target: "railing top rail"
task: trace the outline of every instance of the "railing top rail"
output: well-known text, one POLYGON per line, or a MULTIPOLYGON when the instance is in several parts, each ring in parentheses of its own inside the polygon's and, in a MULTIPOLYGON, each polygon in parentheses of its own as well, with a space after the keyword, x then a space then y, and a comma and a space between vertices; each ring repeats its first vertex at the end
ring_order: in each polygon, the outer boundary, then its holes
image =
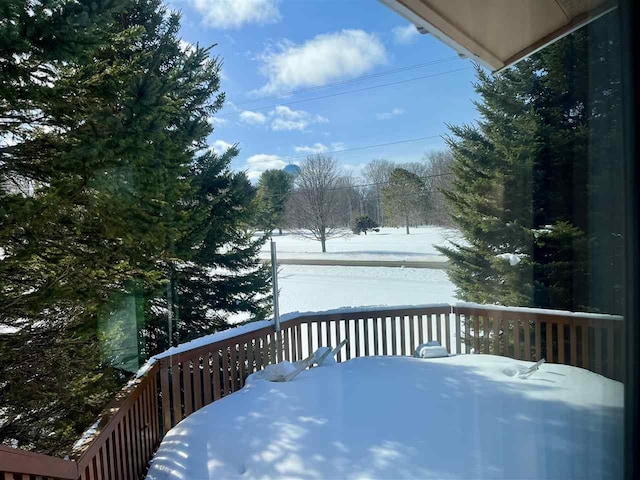
MULTIPOLYGON (((172 363, 178 363, 202 354, 234 344, 241 343, 274 331, 274 323, 268 319, 264 321, 252 322, 205 336, 169 349, 164 352, 153 357, 157 361, 164 361, 172 363)), ((317 312, 293 312, 280 316, 281 327, 295 326, 306 321, 334 321, 338 319, 361 318, 370 318, 374 316, 412 315, 428 313, 450 313, 452 306, 447 303, 406 306, 354 307, 335 309, 317 312)))
POLYGON ((522 314, 532 316, 549 316, 581 319, 611 321, 623 321, 625 317, 618 315, 582 312, 575 312, 560 310, 525 307, 509 307, 497 305, 491 305, 462 302, 458 302, 452 306, 455 313, 491 312, 509 314, 522 314))
POLYGON ((60 458, 0 445, 0 469, 4 472, 11 473, 15 472, 25 475, 45 476, 68 480, 77 480, 79 473, 78 465, 74 461, 66 460, 60 458))

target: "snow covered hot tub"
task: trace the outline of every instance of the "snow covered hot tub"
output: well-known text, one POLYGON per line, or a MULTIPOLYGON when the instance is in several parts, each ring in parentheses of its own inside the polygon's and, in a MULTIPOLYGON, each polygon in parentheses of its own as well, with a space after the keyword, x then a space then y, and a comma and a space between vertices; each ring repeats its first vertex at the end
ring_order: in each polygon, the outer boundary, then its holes
POLYGON ((564 365, 546 364, 525 379, 511 373, 533 364, 493 355, 464 355, 445 358, 367 357, 305 371, 290 382, 277 383, 250 378, 244 388, 197 411, 170 430, 162 442, 148 471, 148 480, 256 478, 615 478, 622 476, 620 454, 623 438, 623 384, 586 370, 564 365))

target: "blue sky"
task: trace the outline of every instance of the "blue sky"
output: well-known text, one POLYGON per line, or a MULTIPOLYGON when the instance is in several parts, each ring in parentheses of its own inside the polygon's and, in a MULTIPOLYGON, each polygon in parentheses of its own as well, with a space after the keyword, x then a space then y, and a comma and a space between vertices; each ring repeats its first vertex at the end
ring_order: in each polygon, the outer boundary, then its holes
POLYGON ((471 61, 458 58, 455 52, 431 36, 418 34, 412 25, 386 6, 374 0, 173 0, 170 5, 183 13, 182 36, 184 41, 203 45, 218 44, 211 53, 223 59, 222 90, 226 92, 227 105, 213 120, 215 129, 208 142, 218 151, 233 143, 239 143, 240 154, 233 162, 234 169, 247 171, 254 181, 263 170, 300 162, 307 153, 327 152, 433 136, 437 138, 333 154, 344 170, 357 173, 362 166, 374 158, 403 162, 420 160, 426 151, 444 148, 444 143, 438 136, 447 133, 446 124, 470 123, 478 117, 472 102, 475 96, 472 86, 474 72, 471 61))

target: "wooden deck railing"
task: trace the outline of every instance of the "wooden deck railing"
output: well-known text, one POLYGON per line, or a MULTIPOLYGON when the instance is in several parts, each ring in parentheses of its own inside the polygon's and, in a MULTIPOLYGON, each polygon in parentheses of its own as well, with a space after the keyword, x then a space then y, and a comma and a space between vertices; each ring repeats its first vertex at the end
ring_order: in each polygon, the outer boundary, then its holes
POLYGON ((623 349, 623 335, 624 323, 619 316, 512 308, 465 306, 456 306, 454 310, 456 324, 462 324, 462 333, 457 340, 462 342, 462 353, 468 353, 472 347, 478 353, 501 355, 517 359, 536 361, 544 357, 547 362, 571 365, 587 369, 617 380, 622 380, 624 364, 623 349))
POLYGON ((307 315, 302 315, 283 322, 281 331, 276 333, 271 325, 171 355, 163 356, 142 376, 129 384, 104 411, 93 434, 70 461, 4 447, 0 448, 0 472, 5 480, 35 478, 101 480, 133 480, 144 475, 147 465, 164 434, 179 422, 202 407, 242 388, 248 375, 270 364, 283 360, 295 361, 304 358, 321 346, 337 345, 345 337, 349 341, 337 354, 338 362, 364 356, 389 355, 411 355, 419 343, 436 339, 452 353, 489 353, 525 360, 537 360, 545 356, 547 361, 583 367, 616 379, 621 379, 623 364, 622 345, 623 324, 621 317, 469 305, 433 305, 421 307, 378 309, 307 315))

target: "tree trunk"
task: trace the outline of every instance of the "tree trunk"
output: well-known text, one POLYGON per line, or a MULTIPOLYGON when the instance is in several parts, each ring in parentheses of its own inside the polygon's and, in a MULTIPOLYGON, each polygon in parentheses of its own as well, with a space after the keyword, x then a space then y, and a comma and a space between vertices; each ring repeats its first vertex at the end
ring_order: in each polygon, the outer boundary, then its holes
POLYGON ((326 253, 326 242, 325 238, 321 238, 321 242, 322 250, 323 253, 326 253))
POLYGON ((405 216, 406 234, 408 235, 410 234, 409 227, 409 218, 408 211, 405 215, 405 216))
POLYGON ((279 235, 282 235, 282 228, 280 227, 278 227, 279 235))

